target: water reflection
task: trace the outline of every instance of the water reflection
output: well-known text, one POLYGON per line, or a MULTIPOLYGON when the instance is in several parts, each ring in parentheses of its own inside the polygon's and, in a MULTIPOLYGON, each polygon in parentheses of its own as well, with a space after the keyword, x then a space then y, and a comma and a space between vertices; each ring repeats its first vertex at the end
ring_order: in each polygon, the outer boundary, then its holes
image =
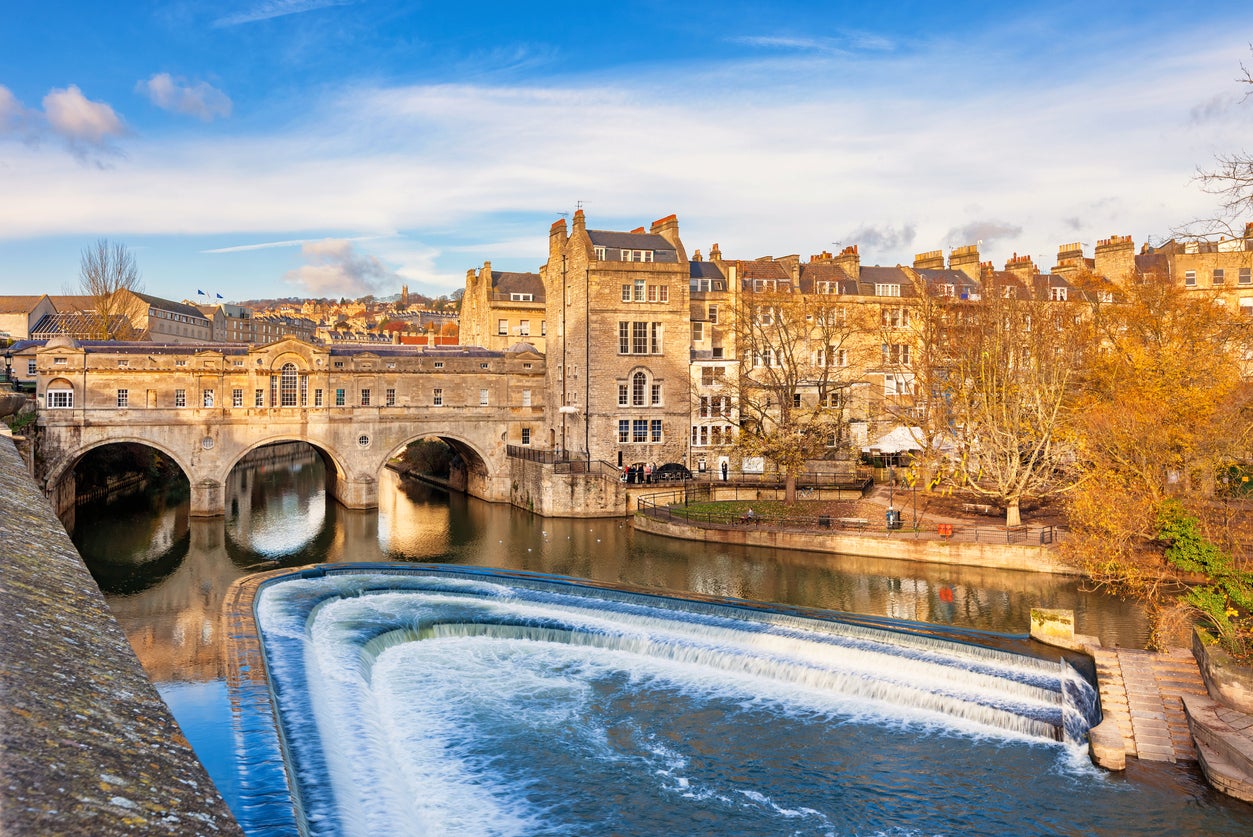
POLYGON ((872 614, 1013 633, 1025 632, 1033 605, 1075 609, 1078 631, 1098 636, 1105 645, 1142 644, 1147 626, 1139 607, 1083 590, 1077 580, 1059 576, 679 541, 635 531, 626 520, 542 519, 520 509, 487 503, 398 478, 389 471, 381 475, 378 511, 348 510, 327 499, 324 464, 311 447, 301 447, 242 463, 230 477, 226 519, 189 518, 185 498, 176 503, 156 493, 78 509, 74 539, 148 670, 157 682, 218 679, 222 676, 219 618, 224 594, 235 579, 255 571, 321 562, 404 561, 459 564, 567 575, 601 582, 872 614))

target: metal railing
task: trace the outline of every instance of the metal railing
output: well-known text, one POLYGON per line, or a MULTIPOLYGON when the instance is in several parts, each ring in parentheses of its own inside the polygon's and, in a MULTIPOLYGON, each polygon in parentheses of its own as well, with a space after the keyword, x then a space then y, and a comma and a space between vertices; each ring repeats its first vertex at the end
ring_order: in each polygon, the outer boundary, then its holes
POLYGON ((706 529, 737 530, 748 528, 773 531, 798 532, 840 532, 880 537, 996 544, 1049 545, 1055 542, 1060 530, 1053 526, 1032 527, 1028 526, 1011 527, 979 526, 949 521, 920 523, 916 526, 903 526, 898 529, 888 528, 886 518, 878 519, 821 514, 811 515, 781 515, 773 513, 730 511, 700 511, 688 508, 687 503, 708 501, 708 492, 687 490, 637 497, 637 514, 656 519, 684 523, 706 529))

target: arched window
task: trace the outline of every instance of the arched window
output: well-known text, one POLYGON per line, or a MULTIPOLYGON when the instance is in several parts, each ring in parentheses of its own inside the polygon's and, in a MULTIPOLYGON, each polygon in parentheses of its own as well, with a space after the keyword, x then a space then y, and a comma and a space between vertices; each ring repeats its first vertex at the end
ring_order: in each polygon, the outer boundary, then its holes
POLYGON ((59 378, 48 384, 45 403, 48 409, 74 408, 74 392, 72 384, 65 379, 59 378))
POLYGON ((644 372, 640 371, 635 373, 632 378, 632 404, 635 406, 641 406, 645 405, 646 382, 646 376, 644 372))
POLYGON ((280 407, 294 407, 297 403, 297 367, 292 363, 286 363, 281 367, 280 382, 280 407))

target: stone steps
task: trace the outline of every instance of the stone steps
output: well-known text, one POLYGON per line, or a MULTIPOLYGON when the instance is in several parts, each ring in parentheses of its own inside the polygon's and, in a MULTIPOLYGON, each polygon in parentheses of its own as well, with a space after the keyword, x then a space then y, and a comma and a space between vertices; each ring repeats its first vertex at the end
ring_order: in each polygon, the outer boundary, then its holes
POLYGON ((1253 716, 1228 708, 1206 696, 1187 695, 1182 699, 1186 707, 1189 726, 1197 745, 1198 759, 1207 779, 1214 787, 1227 794, 1253 803, 1253 716))

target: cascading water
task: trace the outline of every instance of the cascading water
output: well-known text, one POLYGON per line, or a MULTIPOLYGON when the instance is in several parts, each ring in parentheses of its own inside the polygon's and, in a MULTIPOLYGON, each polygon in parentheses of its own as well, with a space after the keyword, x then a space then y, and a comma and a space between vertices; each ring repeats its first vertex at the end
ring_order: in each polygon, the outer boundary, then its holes
POLYGON ((257 618, 302 828, 309 834, 470 834, 691 833, 694 824, 735 823, 737 833, 837 833, 845 816, 869 823, 874 783, 853 791, 843 781, 856 757, 874 759, 872 738, 928 739, 938 751, 953 750, 955 741, 997 741, 1020 750, 1057 752, 1087 772, 1074 746, 1055 751, 1057 739, 1081 743, 1096 712, 1092 686, 1067 664, 923 635, 739 607, 662 598, 535 578, 438 569, 369 573, 356 569, 309 573, 268 583, 257 598, 257 618))

